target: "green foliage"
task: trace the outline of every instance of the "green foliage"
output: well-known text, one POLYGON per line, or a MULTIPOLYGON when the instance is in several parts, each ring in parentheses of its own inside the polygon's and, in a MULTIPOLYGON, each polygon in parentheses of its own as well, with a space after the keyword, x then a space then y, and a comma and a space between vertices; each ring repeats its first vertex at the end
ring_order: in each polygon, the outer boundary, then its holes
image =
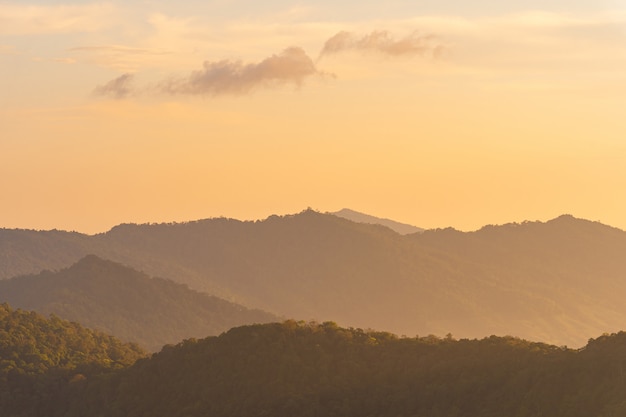
POLYGON ((77 324, 62 320, 54 316, 48 320, 36 313, 20 310, 14 310, 6 304, 0 304, 0 416, 22 416, 45 415, 43 410, 57 408, 61 408, 66 401, 65 397, 71 384, 80 382, 92 377, 128 367, 145 354, 138 346, 125 344, 110 336, 86 329, 77 324))
POLYGON ((406 417, 622 417, 624 412, 626 333, 606 335, 591 340, 584 349, 574 350, 508 337, 491 337, 480 340, 427 337, 401 338, 389 333, 342 328, 333 322, 315 323, 289 320, 281 324, 256 325, 234 328, 218 337, 186 340, 176 345, 167 345, 159 353, 137 360, 142 354, 136 347, 124 345, 114 339, 53 317, 49 321, 34 313, 11 309, 2 304, 0 314, 0 415, 22 417, 202 417, 206 416, 269 417, 346 417, 351 416, 406 417))

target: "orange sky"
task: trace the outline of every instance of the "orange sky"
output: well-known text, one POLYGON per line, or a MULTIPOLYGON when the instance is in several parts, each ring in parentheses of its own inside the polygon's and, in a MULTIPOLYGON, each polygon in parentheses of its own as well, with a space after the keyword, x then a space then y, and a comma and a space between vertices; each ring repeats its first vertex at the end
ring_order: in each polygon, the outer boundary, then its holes
POLYGON ((567 213, 626 229, 626 43, 626 15, 619 1, 583 10, 525 8, 469 13, 451 5, 445 10, 418 10, 399 1, 396 16, 379 16, 376 12, 352 20, 340 13, 334 18, 321 6, 296 7, 284 1, 254 15, 225 14, 217 18, 193 13, 193 4, 175 13, 154 1, 153 8, 135 9, 125 4, 76 2, 64 5, 50 1, 26 7, 23 3, 0 3, 0 130, 0 227, 76 230, 95 234, 122 222, 182 221, 217 216, 251 219, 300 211, 308 206, 326 212, 346 207, 428 228, 452 226, 466 231, 487 224, 551 218, 567 213), (32 23, 43 15, 49 20, 45 25, 32 23))

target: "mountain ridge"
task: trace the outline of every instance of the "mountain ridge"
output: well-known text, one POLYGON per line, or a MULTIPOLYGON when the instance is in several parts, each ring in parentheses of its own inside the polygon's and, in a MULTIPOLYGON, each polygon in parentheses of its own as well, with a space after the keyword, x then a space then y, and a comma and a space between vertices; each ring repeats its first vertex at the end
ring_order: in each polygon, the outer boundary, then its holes
POLYGON ((626 320, 626 310, 620 298, 626 291, 622 277, 626 274, 626 233, 616 228, 564 215, 548 222, 531 222, 485 227, 473 232, 439 229, 403 236, 383 226, 357 223, 328 214, 306 210, 294 215, 269 217, 262 221, 244 221, 222 218, 183 223, 126 225, 97 236, 62 235, 61 245, 56 245, 52 234, 29 232, 16 251, 10 251, 21 241, 19 232, 9 240, 0 233, 0 270, 9 268, 3 259, 16 259, 26 266, 31 262, 41 269, 56 269, 61 260, 84 251, 128 265, 152 275, 173 279, 194 289, 282 316, 303 319, 331 320, 357 327, 384 328, 399 334, 453 334, 459 337, 512 334, 529 339, 580 347, 591 335, 617 331, 626 320))
POLYGON ((417 233, 422 233, 425 229, 416 226, 386 218, 381 218, 346 208, 344 208, 336 212, 331 212, 330 214, 350 220, 357 223, 378 224, 389 228, 402 235, 417 233))
POLYGON ((91 255, 87 255, 69 267, 55 272, 44 271, 37 275, 21 276, 0 282, 0 301, 7 302, 13 306, 46 314, 52 314, 113 335, 123 340, 135 342, 145 348, 156 351, 166 344, 175 343, 185 338, 215 335, 239 325, 275 321, 279 317, 257 310, 251 310, 225 300, 189 289, 186 285, 160 278, 153 278, 126 266, 91 255))

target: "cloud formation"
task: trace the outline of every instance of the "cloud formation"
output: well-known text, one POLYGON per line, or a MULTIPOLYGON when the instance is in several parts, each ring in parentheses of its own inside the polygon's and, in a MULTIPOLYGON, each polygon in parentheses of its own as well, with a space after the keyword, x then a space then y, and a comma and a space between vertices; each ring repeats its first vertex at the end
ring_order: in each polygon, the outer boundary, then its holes
POLYGON ((321 74, 317 69, 313 61, 301 47, 290 47, 281 52, 265 59, 258 63, 245 64, 240 61, 224 60, 213 62, 205 62, 201 70, 192 72, 189 76, 179 79, 172 79, 161 84, 161 90, 171 94, 206 95, 213 96, 228 94, 246 94, 258 87, 287 84, 291 83, 297 86, 301 85, 307 77, 321 74))
POLYGON ((391 56, 414 55, 425 55, 438 56, 443 48, 432 35, 420 35, 417 31, 405 37, 398 39, 394 38, 388 31, 374 31, 362 37, 357 36, 349 32, 343 31, 338 33, 326 41, 320 54, 320 58, 327 55, 335 54, 347 51, 353 51, 376 52, 391 56))
MULTIPOLYGON (((185 76, 173 76, 143 90, 174 95, 193 95, 204 96, 241 95, 248 94, 257 89, 290 84, 300 87, 309 77, 334 75, 320 71, 311 57, 300 47, 293 46, 255 63, 245 63, 239 60, 205 61, 201 69, 192 72, 185 76)), ((416 32, 403 38, 397 39, 393 37, 386 31, 374 31, 360 38, 349 32, 339 32, 325 42, 320 57, 351 50, 362 51, 372 51, 391 56, 416 55, 425 55, 438 56, 441 46, 433 36, 420 35, 416 32)), ((112 97, 118 99, 126 98, 133 93, 132 85, 133 75, 126 73, 93 90, 95 95, 112 97)), ((91 52, 120 53, 126 55, 147 55, 160 54, 164 52, 147 49, 114 46, 87 47, 73 48, 72 51, 91 52)))
POLYGON ((116 78, 101 86, 96 87, 94 91, 94 95, 106 97, 111 97, 117 99, 122 99, 128 97, 133 91, 132 82, 133 84, 134 77, 132 74, 126 73, 116 78))

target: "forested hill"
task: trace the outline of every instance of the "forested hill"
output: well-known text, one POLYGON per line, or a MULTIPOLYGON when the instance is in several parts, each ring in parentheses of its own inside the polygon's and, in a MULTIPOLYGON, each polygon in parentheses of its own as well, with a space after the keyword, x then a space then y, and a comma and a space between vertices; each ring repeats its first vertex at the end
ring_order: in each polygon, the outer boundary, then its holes
POLYGON ((493 334, 515 336, 562 345, 581 346, 593 335, 620 330, 626 321, 626 304, 620 301, 626 291, 626 233, 599 223, 563 216, 550 221, 491 226, 469 233, 446 229, 402 236, 383 226, 356 223, 331 215, 307 210, 292 216, 272 216, 263 221, 249 222, 220 218, 177 224, 121 225, 104 234, 88 236, 73 233, 0 230, 0 270, 6 275, 66 267, 88 253, 128 265, 152 276, 160 276, 184 283, 194 289, 287 317, 336 321, 343 325, 384 329, 400 334, 453 334, 457 337, 480 337, 493 334))
POLYGON ((591 340, 585 349, 577 351, 511 338, 490 337, 482 340, 456 340, 431 337, 399 339, 391 334, 339 328, 334 323, 307 324, 290 321, 285 323, 236 328, 219 337, 188 341, 169 347, 108 379, 84 384, 78 389, 68 417, 79 416, 133 417, 138 416, 167 417, 236 416, 240 417, 357 416, 474 417, 491 416, 540 417, 605 417, 626 415, 624 364, 626 357, 626 334, 622 333, 591 340))
POLYGON ((0 416, 47 416, 51 410, 63 411, 67 402, 66 397, 71 385, 104 374, 109 374, 115 370, 127 367, 146 354, 137 346, 123 343, 112 337, 54 317, 47 319, 37 313, 12 309, 8 304, 0 304, 0 416))
POLYGON ((128 267, 90 255, 68 268, 55 272, 46 271, 37 275, 23 276, 0 282, 0 302, 7 302, 16 307, 37 311, 46 315, 52 313, 62 318, 78 322, 87 327, 97 329, 128 341, 132 341, 152 351, 160 350, 163 345, 178 342, 189 337, 203 337, 219 334, 233 327, 247 324, 277 321, 279 317, 257 310, 252 310, 216 297, 190 290, 187 286, 163 279, 149 277, 128 267))
POLYGON ((330 321, 322 324, 291 321, 235 328, 222 335, 165 346, 160 352, 147 357, 136 346, 126 345, 111 337, 56 318, 46 319, 35 313, 12 309, 6 304, 0 306, 0 415, 19 417, 194 417, 213 416, 262 417, 356 416, 475 417, 613 417, 626 415, 626 332, 591 339, 583 349, 574 350, 508 337, 490 337, 479 340, 456 340, 451 337, 399 338, 390 333, 341 328, 330 321))

